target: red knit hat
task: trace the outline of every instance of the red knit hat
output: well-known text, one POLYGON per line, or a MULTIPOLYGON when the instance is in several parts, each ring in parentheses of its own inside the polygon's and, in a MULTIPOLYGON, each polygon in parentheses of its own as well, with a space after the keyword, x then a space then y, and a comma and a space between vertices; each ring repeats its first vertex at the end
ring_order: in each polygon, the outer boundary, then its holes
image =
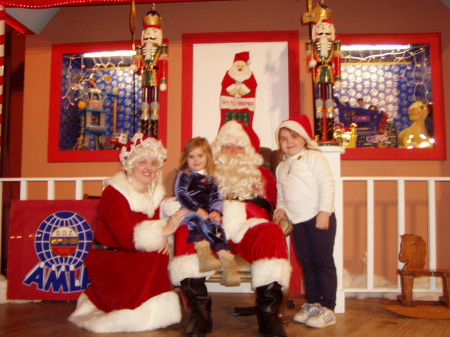
POLYGON ((310 121, 307 115, 301 114, 302 115, 295 116, 288 120, 283 121, 278 127, 275 133, 277 143, 279 146, 279 133, 281 128, 287 128, 297 133, 304 138, 309 148, 317 148, 318 145, 314 138, 310 121))
POLYGON ((220 129, 217 136, 216 141, 219 145, 232 144, 243 146, 249 145, 254 148, 255 152, 258 153, 260 149, 260 142, 259 138, 252 128, 247 126, 246 124, 240 121, 232 120, 224 124, 220 129))

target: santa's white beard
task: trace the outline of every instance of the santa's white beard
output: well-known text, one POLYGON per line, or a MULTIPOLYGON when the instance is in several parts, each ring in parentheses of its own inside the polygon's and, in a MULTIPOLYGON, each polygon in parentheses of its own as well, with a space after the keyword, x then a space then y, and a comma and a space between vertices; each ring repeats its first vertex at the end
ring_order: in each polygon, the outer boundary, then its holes
POLYGON ((243 82, 251 77, 252 73, 249 67, 247 66, 241 71, 237 70, 240 68, 238 66, 234 65, 231 68, 228 73, 232 79, 238 82, 243 82))
MULTIPOLYGON (((247 154, 241 154, 237 155, 231 154, 220 154, 216 154, 215 160, 216 166, 215 175, 218 181, 223 199, 234 199, 243 200, 252 199, 259 195, 264 195, 264 185, 259 168, 247 154)), ((260 159, 255 157, 255 159, 260 159)))

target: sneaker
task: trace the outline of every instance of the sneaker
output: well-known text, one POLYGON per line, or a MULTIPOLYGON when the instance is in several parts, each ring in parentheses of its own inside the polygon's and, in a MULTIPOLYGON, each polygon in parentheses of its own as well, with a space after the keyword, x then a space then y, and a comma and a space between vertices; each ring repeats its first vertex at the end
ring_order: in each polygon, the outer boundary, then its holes
POLYGON ((325 307, 321 307, 318 313, 315 315, 311 317, 306 321, 306 325, 310 327, 317 328, 323 328, 336 324, 336 317, 334 311, 325 307))
POLYGON ((295 322, 300 323, 306 323, 306 322, 310 317, 314 316, 319 313, 320 309, 322 308, 320 304, 319 303, 309 304, 311 303, 307 303, 303 304, 299 312, 296 313, 293 319, 295 322))

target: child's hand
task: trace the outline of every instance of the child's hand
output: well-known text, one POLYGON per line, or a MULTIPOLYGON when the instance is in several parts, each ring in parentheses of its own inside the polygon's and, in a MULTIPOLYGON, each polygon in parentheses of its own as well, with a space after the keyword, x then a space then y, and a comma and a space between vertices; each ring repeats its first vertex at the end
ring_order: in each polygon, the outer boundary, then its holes
POLYGON ((158 250, 158 253, 161 253, 165 255, 169 255, 170 251, 171 251, 171 247, 167 239, 166 239, 164 243, 162 248, 158 250))
POLYGON ((286 219, 287 217, 287 215, 284 209, 282 208, 281 208, 277 210, 276 211, 273 217, 273 219, 274 221, 278 221, 282 219, 286 219))
POLYGON ((209 219, 212 221, 216 222, 220 222, 221 221, 221 217, 220 213, 216 211, 212 211, 209 215, 209 219))
POLYGON ((322 212, 319 212, 316 218, 316 227, 317 229, 326 230, 329 228, 329 220, 330 214, 326 212, 320 211, 322 212))
POLYGON ((197 213, 198 214, 202 217, 203 220, 207 220, 208 218, 208 213, 202 208, 198 208, 197 213))
POLYGON ((184 218, 188 211, 187 209, 177 211, 175 214, 172 215, 168 221, 166 226, 164 226, 163 230, 163 234, 164 236, 168 236, 172 234, 176 231, 178 227, 184 220, 184 218))

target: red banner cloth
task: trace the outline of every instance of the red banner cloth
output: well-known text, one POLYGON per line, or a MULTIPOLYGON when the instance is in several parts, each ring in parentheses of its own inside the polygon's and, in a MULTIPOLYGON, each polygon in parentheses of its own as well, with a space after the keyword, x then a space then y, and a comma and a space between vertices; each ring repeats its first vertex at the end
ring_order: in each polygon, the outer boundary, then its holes
POLYGON ((93 222, 99 200, 79 200, 39 201, 14 201, 12 205, 9 242, 8 267, 8 283, 7 298, 25 300, 76 300, 80 294, 90 282, 84 264, 84 260, 89 250, 93 237, 93 222))

